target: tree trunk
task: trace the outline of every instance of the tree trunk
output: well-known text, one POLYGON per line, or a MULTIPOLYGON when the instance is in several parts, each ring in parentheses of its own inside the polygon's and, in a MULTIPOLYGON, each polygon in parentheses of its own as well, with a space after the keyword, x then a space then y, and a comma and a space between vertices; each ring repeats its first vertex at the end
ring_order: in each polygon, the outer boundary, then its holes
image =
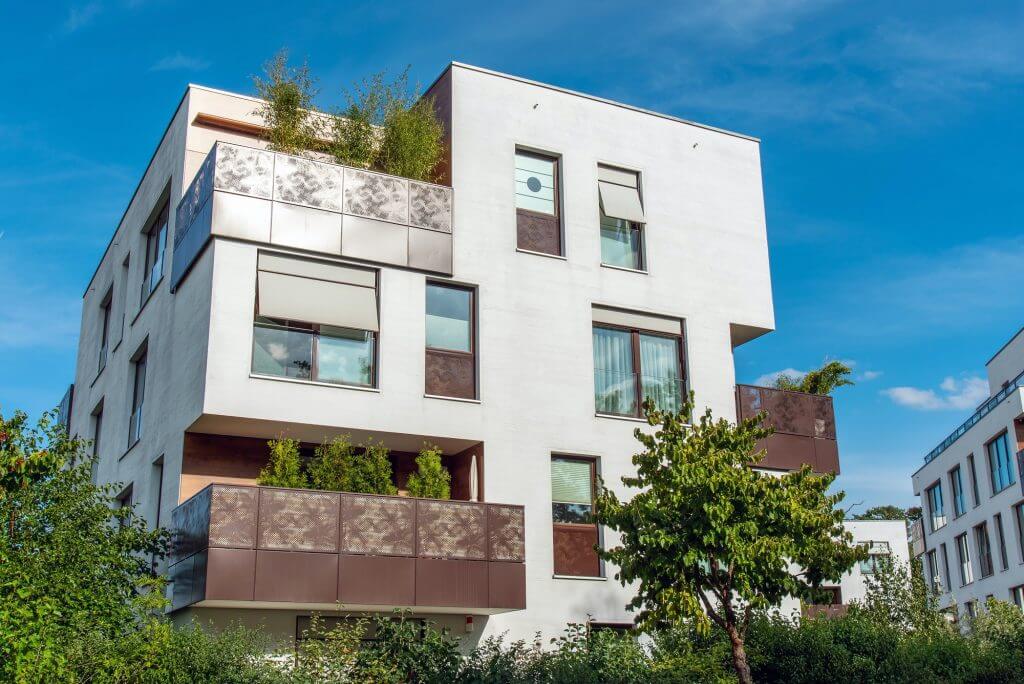
POLYGON ((727 625, 727 631, 731 644, 733 660, 733 664, 741 684, 753 684, 753 680, 745 651, 743 640, 738 631, 734 625, 727 625))

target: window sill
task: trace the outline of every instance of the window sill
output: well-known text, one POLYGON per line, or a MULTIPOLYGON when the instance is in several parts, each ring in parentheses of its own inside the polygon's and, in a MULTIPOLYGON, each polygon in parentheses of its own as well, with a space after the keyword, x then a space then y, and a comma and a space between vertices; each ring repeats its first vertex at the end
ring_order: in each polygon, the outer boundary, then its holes
POLYGON ((646 418, 642 418, 634 416, 628 416, 595 412, 595 417, 632 422, 642 423, 646 424, 647 422, 646 418))
POLYGON ((94 386, 103 373, 108 364, 104 364, 104 366, 98 370, 96 374, 90 384, 90 388, 94 386))
POLYGON ((608 264, 602 262, 600 265, 601 267, 613 270, 626 272, 644 275, 649 275, 649 272, 645 269, 636 269, 608 264))
POLYGON ((165 276, 161 275, 161 276, 147 295, 140 305, 138 310, 131 322, 129 326, 134 326, 134 325, 145 309, 147 305, 159 289, 165 276))
POLYGON ((1004 487, 996 491, 994 491, 990 498, 993 498, 1011 488, 1017 483, 1011 482, 1004 487))
POLYGON ((120 461, 124 459, 135 447, 135 446, 139 444, 142 438, 138 438, 132 443, 131 443, 121 456, 117 459, 120 461))
POLYGON ((463 403, 476 404, 480 404, 482 403, 480 399, 468 398, 452 397, 440 395, 424 394, 424 398, 450 401, 463 403))
POLYGON ((373 393, 380 393, 381 389, 374 387, 364 387, 360 386, 300 379, 251 373, 248 375, 252 379, 266 380, 282 382, 307 386, 313 386, 333 388, 350 390, 373 393))
POLYGON ((517 247, 515 252, 532 255, 550 258, 558 260, 567 261, 567 257, 560 255, 553 254, 523 249, 517 247))
POLYGON ((558 580, 590 581, 591 582, 603 582, 607 581, 607 577, 593 576, 581 576, 565 575, 553 574, 551 578, 558 580))

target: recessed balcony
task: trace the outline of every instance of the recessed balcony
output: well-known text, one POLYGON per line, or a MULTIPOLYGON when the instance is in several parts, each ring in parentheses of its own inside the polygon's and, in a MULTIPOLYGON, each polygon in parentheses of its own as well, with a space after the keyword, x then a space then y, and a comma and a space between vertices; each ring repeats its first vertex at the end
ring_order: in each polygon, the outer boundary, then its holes
POLYGON ((766 424, 774 429, 774 433, 757 446, 767 452, 758 467, 780 470, 796 470, 806 463, 817 473, 840 473, 832 397, 747 385, 737 385, 737 413, 739 421, 753 418, 763 411, 767 414, 766 424))
POLYGON ((175 508, 172 519, 175 541, 170 574, 173 585, 172 611, 188 607, 296 608, 310 610, 388 610, 399 608, 425 613, 492 614, 525 609, 524 514, 523 506, 292 489, 212 484, 175 508))
POLYGON ((211 150, 176 208, 171 290, 175 291, 212 235, 227 237, 436 273, 452 275, 452 188, 443 186, 292 155, 218 141, 211 150))

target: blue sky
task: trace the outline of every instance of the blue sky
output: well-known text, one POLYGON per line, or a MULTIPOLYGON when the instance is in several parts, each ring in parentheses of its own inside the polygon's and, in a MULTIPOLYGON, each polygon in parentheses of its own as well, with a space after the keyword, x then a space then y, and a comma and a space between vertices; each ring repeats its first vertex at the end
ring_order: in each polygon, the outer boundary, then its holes
POLYGON ((738 350, 738 379, 747 382, 783 369, 807 370, 828 358, 852 361, 859 384, 836 392, 844 486, 849 502, 913 504, 909 478, 927 452, 984 398, 984 363, 1024 322, 1024 212, 1021 201, 1024 124, 1024 9, 1019 3, 730 1, 668 2, 662 9, 637 9, 647 3, 470 3, 323 3, 292 10, 282 3, 177 5, 156 0, 92 0, 83 3, 9 3, 1 12, 3 93, 0 114, 0 411, 21 407, 35 413, 56 404, 73 374, 82 291, 188 81, 248 93, 261 64, 283 45, 310 63, 321 80, 323 106, 342 102, 342 87, 371 72, 412 65, 412 77, 428 84, 452 58, 760 136, 778 331, 738 350))

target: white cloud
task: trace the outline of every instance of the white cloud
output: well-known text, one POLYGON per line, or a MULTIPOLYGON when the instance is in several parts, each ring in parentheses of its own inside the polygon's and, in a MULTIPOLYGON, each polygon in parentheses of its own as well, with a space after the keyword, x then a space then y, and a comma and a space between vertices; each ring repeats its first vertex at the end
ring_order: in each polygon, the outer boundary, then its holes
POLYGON ((802 379, 807 373, 807 371, 802 371, 791 368, 787 368, 768 373, 760 376, 754 382, 755 386, 770 387, 774 385, 776 380, 781 376, 786 375, 798 380, 802 379))
POLYGON ((940 393, 932 389, 924 389, 907 386, 894 387, 882 390, 882 394, 889 397, 896 404, 917 410, 929 411, 940 410, 958 410, 973 409, 990 395, 987 380, 977 376, 968 376, 959 380, 949 375, 939 385, 940 393))
POLYGON ((150 71, 166 71, 183 70, 196 71, 205 69, 209 66, 209 62, 198 57, 183 54, 179 51, 174 54, 163 57, 150 67, 150 71))
POLYGON ((858 378, 859 381, 871 381, 877 379, 883 375, 883 371, 875 371, 870 370, 862 372, 858 378))
POLYGON ((73 33, 90 24, 101 11, 103 7, 97 2, 90 2, 83 5, 72 6, 69 10, 68 15, 62 27, 65 33, 73 33))

